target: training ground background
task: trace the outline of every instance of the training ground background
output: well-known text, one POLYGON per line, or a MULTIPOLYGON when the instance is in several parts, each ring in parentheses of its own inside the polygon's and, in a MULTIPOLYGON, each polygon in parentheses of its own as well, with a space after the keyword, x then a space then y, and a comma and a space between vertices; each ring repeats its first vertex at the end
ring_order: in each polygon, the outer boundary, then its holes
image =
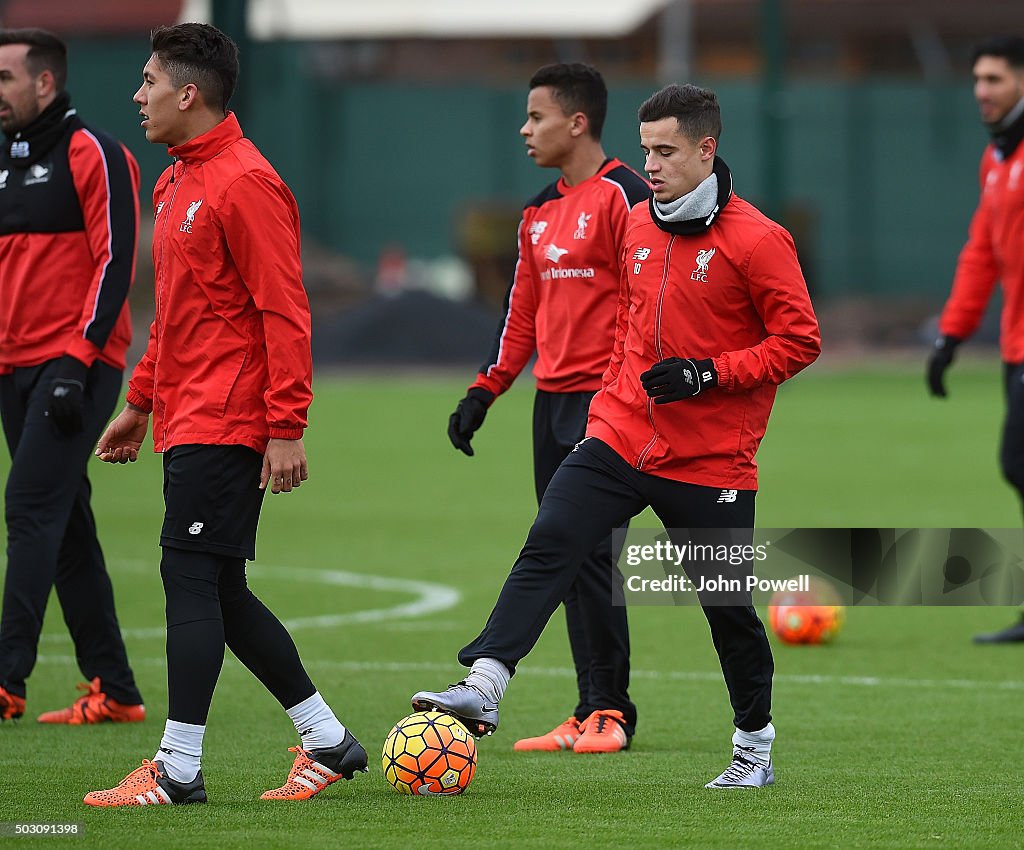
MULTIPOLYGON (((561 612, 518 672, 502 705, 500 731, 480 743, 478 776, 462 798, 424 799, 399 796, 384 781, 378 760, 381 744, 416 689, 438 689, 462 677, 454 655, 481 627, 535 515, 529 446, 531 393, 527 380, 497 403, 474 442, 478 456, 468 459, 450 448, 444 426, 468 375, 399 376, 368 373, 355 377, 318 375, 307 440, 311 478, 297 493, 266 498, 251 586, 290 626, 315 683, 371 754, 371 771, 299 805, 260 802, 259 793, 284 781, 297 738, 287 717, 249 673, 228 654, 210 717, 203 762, 210 802, 205 806, 92 811, 80 803, 89 789, 109 787, 156 750, 166 710, 162 591, 159 578, 160 460, 148 450, 134 466, 91 465, 95 507, 129 651, 150 714, 145 724, 75 728, 38 726, 35 715, 71 702, 79 675, 55 598, 51 601, 24 721, 0 725, 0 822, 77 822, 86 825, 83 837, 4 840, 14 846, 45 841, 87 846, 260 847, 833 847, 1019 847, 1024 646, 975 647, 969 637, 1013 622, 1013 608, 854 608, 834 646, 775 648, 776 787, 749 793, 714 793, 703 788, 729 761, 732 712, 702 615, 694 608, 636 607, 630 612, 634 668, 631 693, 639 708, 639 728, 631 752, 607 756, 512 753, 516 738, 545 731, 570 713, 576 693, 561 612)), ((824 360, 781 389, 761 454, 760 526, 1017 527, 1021 516, 1013 493, 999 478, 996 457, 1002 404, 998 361, 967 356, 951 372, 948 401, 926 397, 921 356, 857 363, 824 360)), ((634 524, 657 524, 645 513, 634 524)))

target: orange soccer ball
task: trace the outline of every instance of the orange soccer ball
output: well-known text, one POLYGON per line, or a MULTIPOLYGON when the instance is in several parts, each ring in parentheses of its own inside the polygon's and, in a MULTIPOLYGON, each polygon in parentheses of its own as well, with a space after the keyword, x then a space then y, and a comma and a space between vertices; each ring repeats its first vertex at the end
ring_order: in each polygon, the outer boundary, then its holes
POLYGON ((477 756, 475 740, 462 723, 451 715, 434 711, 414 713, 397 722, 383 745, 382 762, 385 778, 398 791, 405 794, 426 796, 455 795, 464 792, 475 775, 477 756))
POLYGON ((845 608, 839 601, 839 596, 833 587, 823 580, 813 580, 809 591, 781 591, 774 594, 769 603, 769 623, 772 630, 779 639, 788 644, 819 644, 831 642, 840 631, 845 621, 845 608))

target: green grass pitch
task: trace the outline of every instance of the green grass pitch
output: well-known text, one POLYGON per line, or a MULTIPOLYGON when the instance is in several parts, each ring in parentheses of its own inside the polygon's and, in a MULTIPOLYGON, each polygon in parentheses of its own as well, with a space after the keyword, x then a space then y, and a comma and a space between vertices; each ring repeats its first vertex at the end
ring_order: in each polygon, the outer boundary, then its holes
MULTIPOLYGON (((131 658, 150 713, 145 724, 75 728, 39 726, 34 715, 69 703, 79 676, 55 599, 50 607, 24 721, 0 725, 0 822, 80 822, 86 835, 62 840, 75 846, 272 847, 562 847, 846 848, 1019 846, 1024 647, 973 647, 971 633, 1010 624, 1014 609, 854 608, 838 641, 829 647, 775 647, 776 786, 757 792, 716 793, 702 788, 728 762, 731 712, 704 620, 694 608, 637 607, 631 613, 634 670, 631 692, 640 712, 633 750, 612 756, 512 753, 512 742, 562 721, 574 705, 574 681, 560 612, 516 676, 502 705, 501 729, 481 743, 478 776, 462 798, 422 799, 397 795, 382 779, 380 746, 414 690, 440 688, 462 676, 454 655, 480 629, 534 517, 529 441, 531 393, 528 378, 490 411, 471 460, 453 451, 445 436, 446 419, 469 377, 320 377, 307 440, 312 478, 296 495, 267 497, 251 585, 292 629, 315 683, 371 754, 371 771, 300 804, 260 803, 259 792, 282 783, 291 762, 295 731, 274 700, 229 654, 214 698, 203 759, 209 805, 94 811, 80 804, 86 790, 111 786, 156 749, 166 711, 162 592, 159 580, 160 462, 149 452, 132 467, 91 466, 94 501, 131 658)), ((820 364, 781 389, 761 455, 760 526, 1017 526, 1021 512, 995 465, 1002 396, 997 362, 959 362, 951 374, 951 398, 943 402, 927 398, 918 360, 898 365, 820 364)))

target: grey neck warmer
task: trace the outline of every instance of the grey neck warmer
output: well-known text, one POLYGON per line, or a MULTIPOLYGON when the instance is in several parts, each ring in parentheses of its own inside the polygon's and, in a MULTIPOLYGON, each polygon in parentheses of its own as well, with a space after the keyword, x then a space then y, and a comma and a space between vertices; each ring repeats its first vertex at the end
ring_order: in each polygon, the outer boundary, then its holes
POLYGON ((695 188, 690 192, 673 201, 667 202, 660 202, 655 200, 653 206, 659 217, 666 221, 681 221, 705 218, 711 214, 718 202, 718 176, 713 172, 695 188))

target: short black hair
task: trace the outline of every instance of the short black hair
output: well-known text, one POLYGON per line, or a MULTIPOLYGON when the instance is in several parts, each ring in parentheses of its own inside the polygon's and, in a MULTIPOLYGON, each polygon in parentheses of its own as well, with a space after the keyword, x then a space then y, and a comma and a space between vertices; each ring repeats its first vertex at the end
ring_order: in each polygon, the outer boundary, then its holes
POLYGON ((596 140, 600 141, 607 110, 607 89, 603 78, 597 69, 589 65, 581 63, 558 63, 543 66, 534 73, 529 84, 530 90, 540 87, 550 87, 556 100, 567 116, 579 111, 588 117, 589 134, 596 140))
POLYGON ((173 26, 161 26, 151 33, 152 51, 176 88, 192 83, 196 85, 210 108, 219 108, 226 115, 229 101, 234 92, 239 74, 238 47, 232 39, 215 27, 199 23, 185 23, 173 26))
POLYGON ((672 84, 661 89, 645 101, 637 111, 640 123, 656 121, 671 117, 677 119, 679 131, 692 141, 697 142, 708 136, 718 140, 722 132, 721 111, 717 96, 713 91, 691 84, 682 85, 672 84))
POLYGON ((1001 35, 988 38, 974 45, 971 52, 971 62, 973 66, 981 56, 991 56, 1005 59, 1013 68, 1024 69, 1024 38, 1010 35, 1001 35))
POLYGON ((60 92, 64 91, 67 81, 67 48, 64 42, 54 34, 46 30, 37 28, 19 28, 17 29, 0 29, 0 45, 17 44, 24 44, 29 46, 25 62, 30 75, 37 76, 48 69, 53 75, 56 89, 60 92))

